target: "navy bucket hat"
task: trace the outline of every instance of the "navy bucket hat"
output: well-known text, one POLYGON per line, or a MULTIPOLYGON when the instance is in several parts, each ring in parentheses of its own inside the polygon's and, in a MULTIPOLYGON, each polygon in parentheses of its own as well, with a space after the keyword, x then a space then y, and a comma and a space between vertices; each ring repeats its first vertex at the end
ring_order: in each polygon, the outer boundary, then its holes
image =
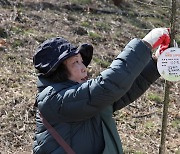
POLYGON ((33 63, 35 68, 39 71, 39 75, 48 76, 52 74, 64 60, 79 53, 81 54, 83 61, 84 65, 87 67, 91 61, 93 53, 93 46, 88 44, 83 44, 78 47, 74 46, 62 37, 55 37, 57 38, 52 38, 45 41, 38 47, 33 58, 33 63))

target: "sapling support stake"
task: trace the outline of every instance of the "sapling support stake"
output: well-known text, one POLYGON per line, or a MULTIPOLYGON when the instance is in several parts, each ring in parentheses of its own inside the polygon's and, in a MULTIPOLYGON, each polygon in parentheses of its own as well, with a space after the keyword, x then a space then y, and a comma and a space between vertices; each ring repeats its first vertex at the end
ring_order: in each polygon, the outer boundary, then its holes
MULTIPOLYGON (((163 115, 162 123, 161 136, 161 141, 159 150, 159 154, 165 154, 165 145, 167 129, 168 110, 169 102, 170 101, 169 96, 170 92, 170 88, 172 84, 170 81, 165 80, 165 89, 164 98, 163 115)), ((176 0, 172 0, 171 5, 172 3, 171 7, 171 11, 170 28, 171 28, 170 37, 171 38, 170 47, 171 47, 175 46, 172 44, 175 42, 173 42, 175 38, 175 33, 176 33, 175 29, 176 13, 176 0)))

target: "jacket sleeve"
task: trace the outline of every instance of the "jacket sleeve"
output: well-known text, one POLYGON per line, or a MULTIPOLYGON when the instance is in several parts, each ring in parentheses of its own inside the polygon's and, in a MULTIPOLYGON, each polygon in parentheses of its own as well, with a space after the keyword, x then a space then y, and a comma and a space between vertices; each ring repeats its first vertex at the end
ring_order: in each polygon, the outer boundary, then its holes
MULTIPOLYGON (((59 92, 51 97, 47 97, 38 103, 38 107, 42 114, 47 114, 47 117, 53 116, 67 122, 83 120, 91 117, 97 114, 102 110, 109 105, 111 105, 115 102, 119 100, 131 87, 135 80, 143 70, 149 62, 151 58, 151 51, 140 39, 134 39, 129 42, 121 53, 117 57, 112 63, 109 68, 104 71, 96 78, 88 81, 82 84, 78 84, 68 89, 63 90, 59 92)), ((54 90, 53 88, 47 95, 51 95, 54 90)))
POLYGON ((144 69, 141 73, 136 79, 129 90, 128 91, 125 95, 121 97, 118 101, 114 103, 113 108, 114 111, 121 109, 126 106, 133 102, 134 101, 139 97, 149 88, 151 84, 157 80, 160 76, 160 75, 157 70, 157 66, 153 59, 151 59, 147 66, 144 69))

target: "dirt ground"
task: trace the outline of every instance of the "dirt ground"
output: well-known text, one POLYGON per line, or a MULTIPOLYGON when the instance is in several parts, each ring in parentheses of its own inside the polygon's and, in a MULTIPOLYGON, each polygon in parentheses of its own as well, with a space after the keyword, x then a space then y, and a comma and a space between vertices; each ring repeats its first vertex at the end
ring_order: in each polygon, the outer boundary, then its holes
MULTIPOLYGON (((33 107, 37 90, 36 87, 36 73, 32 63, 32 58, 36 47, 43 41, 48 38, 56 36, 62 36, 77 45, 82 42, 91 43, 95 48, 93 60, 89 67, 90 76, 94 77, 107 67, 113 59, 124 47, 131 39, 136 37, 141 38, 151 29, 155 27, 169 27, 170 13, 170 1, 161 0, 155 1, 146 0, 140 1, 136 0, 122 1, 119 7, 113 5, 112 1, 108 0, 101 0, 97 1, 93 0, 48 0, 16 0, 12 1, 8 0, 0 0, 0 40, 4 39, 6 43, 0 47, 0 92, 0 154, 28 154, 32 153, 33 136, 36 128, 35 121, 35 111, 33 107)), ((125 154, 158 154, 161 134, 162 116, 165 82, 163 78, 159 78, 151 87, 150 89, 137 100, 128 106, 114 114, 117 123, 117 127, 122 141, 125 154)), ((170 90, 170 100, 168 114, 168 120, 166 146, 166 154, 180 154, 180 86, 180 82, 172 82, 170 90)), ((180 37, 179 29, 177 29, 176 41, 180 44, 180 37)), ((178 10, 177 24, 179 22, 179 8, 178 10)))

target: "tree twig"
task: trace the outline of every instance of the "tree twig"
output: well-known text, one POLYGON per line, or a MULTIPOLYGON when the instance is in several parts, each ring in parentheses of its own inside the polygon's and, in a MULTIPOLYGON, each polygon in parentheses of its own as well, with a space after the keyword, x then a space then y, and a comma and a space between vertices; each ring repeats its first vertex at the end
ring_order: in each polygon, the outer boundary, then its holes
POLYGON ((132 116, 132 118, 139 118, 148 117, 158 112, 156 111, 154 112, 149 113, 142 115, 132 116))
POLYGON ((170 7, 168 6, 159 6, 154 4, 148 3, 143 2, 138 0, 133 0, 136 2, 147 6, 156 7, 165 8, 169 8, 170 10, 170 7))

